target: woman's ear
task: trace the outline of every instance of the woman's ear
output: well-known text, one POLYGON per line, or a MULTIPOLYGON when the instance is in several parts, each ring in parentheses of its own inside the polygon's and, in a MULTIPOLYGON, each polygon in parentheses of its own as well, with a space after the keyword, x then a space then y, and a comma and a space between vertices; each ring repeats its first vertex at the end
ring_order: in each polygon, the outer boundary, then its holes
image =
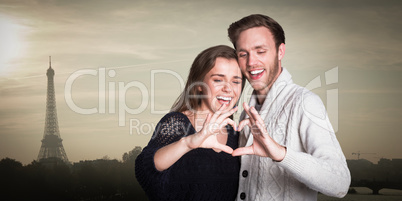
POLYGON ((202 91, 202 86, 197 86, 197 90, 198 92, 202 92, 203 90, 202 91))

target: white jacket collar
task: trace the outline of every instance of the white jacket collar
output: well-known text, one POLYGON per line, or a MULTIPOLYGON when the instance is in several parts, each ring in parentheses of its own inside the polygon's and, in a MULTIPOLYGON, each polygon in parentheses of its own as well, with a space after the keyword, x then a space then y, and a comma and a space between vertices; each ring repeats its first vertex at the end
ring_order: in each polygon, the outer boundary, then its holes
MULTIPOLYGON (((260 115, 264 120, 268 112, 267 108, 268 109, 281 92, 284 88, 288 84, 292 83, 291 75, 286 69, 282 67, 282 71, 278 78, 277 79, 271 87, 266 97, 262 107, 260 111, 260 115)), ((255 91, 253 91, 253 94, 250 99, 249 103, 250 107, 253 106, 257 105, 257 96, 255 95, 255 91)))

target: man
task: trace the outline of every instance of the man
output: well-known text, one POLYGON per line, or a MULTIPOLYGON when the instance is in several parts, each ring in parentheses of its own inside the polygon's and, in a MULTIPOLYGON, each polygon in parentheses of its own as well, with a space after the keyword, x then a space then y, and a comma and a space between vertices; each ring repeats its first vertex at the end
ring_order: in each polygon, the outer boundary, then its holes
POLYGON ((239 188, 237 200, 288 200, 305 201, 317 200, 317 192, 336 197, 343 197, 347 193, 350 183, 350 175, 345 158, 327 115, 323 104, 319 97, 306 89, 293 83, 290 73, 280 65, 285 53, 285 38, 283 29, 277 22, 268 16, 260 15, 250 15, 230 25, 228 31, 229 37, 235 48, 238 56, 238 61, 242 72, 254 89, 253 94, 248 104, 244 103, 244 111, 240 118, 239 128, 242 132, 239 141, 239 148, 234 151, 232 155, 237 156, 241 155, 241 166, 239 188))

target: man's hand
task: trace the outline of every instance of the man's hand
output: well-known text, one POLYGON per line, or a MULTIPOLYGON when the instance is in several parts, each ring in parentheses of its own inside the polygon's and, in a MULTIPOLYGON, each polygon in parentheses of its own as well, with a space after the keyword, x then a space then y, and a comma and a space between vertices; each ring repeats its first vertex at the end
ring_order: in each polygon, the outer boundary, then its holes
POLYGON ((282 161, 286 154, 286 148, 280 145, 271 138, 268 133, 265 125, 264 121, 253 106, 250 108, 248 104, 244 101, 243 105, 245 112, 248 114, 249 118, 244 120, 239 123, 238 131, 240 131, 247 125, 250 127, 251 133, 253 136, 253 143, 251 146, 238 148, 232 152, 232 156, 247 155, 255 155, 264 157, 268 157, 276 161, 282 161))

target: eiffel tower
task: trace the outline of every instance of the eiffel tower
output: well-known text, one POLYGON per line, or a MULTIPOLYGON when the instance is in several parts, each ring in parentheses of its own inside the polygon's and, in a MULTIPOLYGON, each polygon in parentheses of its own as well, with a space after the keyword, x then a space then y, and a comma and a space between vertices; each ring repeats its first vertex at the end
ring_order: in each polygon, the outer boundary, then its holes
POLYGON ((40 150, 38 156, 38 161, 60 160, 66 163, 69 163, 66 153, 64 149, 60 135, 58 124, 56 105, 54 83, 54 77, 55 73, 51 66, 51 58, 49 55, 49 67, 46 74, 48 82, 47 89, 47 94, 46 115, 44 133, 40 150))

